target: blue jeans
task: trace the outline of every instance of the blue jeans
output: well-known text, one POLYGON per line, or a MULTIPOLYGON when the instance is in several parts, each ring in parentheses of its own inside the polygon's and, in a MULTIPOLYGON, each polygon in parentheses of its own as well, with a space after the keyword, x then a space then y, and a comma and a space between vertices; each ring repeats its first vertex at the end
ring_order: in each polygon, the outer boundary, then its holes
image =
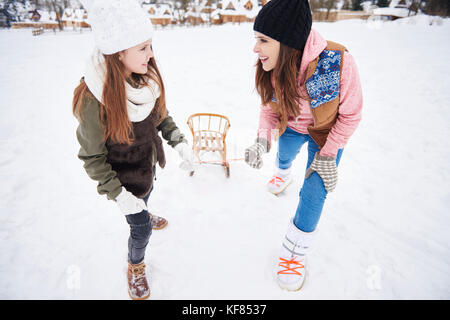
MULTIPOLYGON (((308 179, 305 179, 299 194, 299 203, 293 221, 297 228, 305 232, 310 232, 314 231, 319 221, 327 194, 325 187, 321 178, 316 172, 313 172, 308 179)), ((315 153, 319 151, 319 147, 309 135, 299 133, 287 127, 286 131, 280 136, 278 144, 278 150, 276 164, 280 169, 287 169, 291 167, 293 161, 296 157, 304 143, 308 141, 308 159, 306 169, 307 170, 314 159, 315 153)), ((336 165, 339 164, 343 149, 339 149, 336 159, 336 165)))
MULTIPOLYGON (((152 232, 152 226, 150 216, 148 210, 144 210, 139 213, 127 215, 125 216, 127 221, 130 226, 130 235, 128 241, 128 261, 132 264, 136 264, 141 263, 144 259, 146 247, 152 232)), ((143 199, 146 204, 153 188, 143 199)))

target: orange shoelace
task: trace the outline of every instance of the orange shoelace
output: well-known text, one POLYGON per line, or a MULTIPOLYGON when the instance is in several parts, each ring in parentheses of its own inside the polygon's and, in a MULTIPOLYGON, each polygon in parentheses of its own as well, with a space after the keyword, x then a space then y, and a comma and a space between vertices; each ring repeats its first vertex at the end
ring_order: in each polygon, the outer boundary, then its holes
POLYGON ((284 270, 278 271, 277 275, 278 274, 296 274, 300 276, 302 275, 301 272, 300 272, 295 269, 304 268, 304 265, 300 263, 301 262, 295 260, 296 258, 297 257, 293 257, 293 258, 289 260, 279 257, 280 261, 279 266, 285 268, 284 270), (292 267, 290 266, 293 265, 292 267))
POLYGON ((280 185, 280 183, 284 183, 285 181, 281 178, 277 176, 273 177, 269 182, 269 184, 275 184, 278 188, 280 185))

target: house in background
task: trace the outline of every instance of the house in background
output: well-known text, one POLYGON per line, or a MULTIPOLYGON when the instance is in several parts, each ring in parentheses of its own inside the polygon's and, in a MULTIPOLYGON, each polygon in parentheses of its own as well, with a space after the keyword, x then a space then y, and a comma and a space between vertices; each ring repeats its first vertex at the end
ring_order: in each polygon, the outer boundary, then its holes
POLYGON ((313 21, 322 22, 333 22, 342 20, 355 19, 360 19, 367 20, 371 14, 365 11, 359 11, 343 10, 331 9, 328 13, 328 9, 317 9, 313 14, 313 21))
MULTIPOLYGON (((51 29, 56 30, 59 26, 58 27, 57 14, 53 11, 48 12, 44 10, 29 10, 26 18, 24 21, 16 22, 12 23, 11 27, 14 29, 29 28, 34 28, 51 29)), ((72 28, 76 29, 85 28, 90 28, 87 18, 87 13, 85 9, 81 8, 74 9, 72 8, 66 8, 63 13, 61 19, 62 24, 64 28, 72 28)))
POLYGON ((41 18, 41 15, 38 10, 32 10, 34 11, 30 11, 29 14, 30 14, 29 19, 34 22, 39 22, 41 18))
POLYGON ((226 22, 239 23, 246 22, 247 20, 245 9, 243 7, 240 1, 236 0, 221 0, 222 8, 219 12, 220 20, 221 23, 228 23, 226 22))
POLYGON ((56 13, 53 11, 48 12, 43 10, 31 10, 29 14, 25 21, 17 22, 12 23, 11 27, 14 29, 29 28, 39 28, 56 30, 58 27, 58 23, 56 17, 56 13))
POLYGON ((194 6, 190 8, 189 8, 185 15, 186 22, 187 22, 191 25, 198 25, 208 21, 206 17, 206 19, 204 19, 208 14, 209 13, 202 14, 202 8, 199 6, 194 6))
POLYGON ((258 1, 259 0, 244 0, 244 4, 243 6, 245 10, 246 14, 246 21, 249 22, 253 22, 261 9, 261 6, 259 6, 258 1))
POLYGON ((172 3, 168 3, 158 4, 148 2, 144 2, 142 5, 143 9, 149 14, 149 17, 154 25, 158 25, 165 26, 172 24, 176 22, 174 16, 174 7, 172 3))
POLYGON ((150 15, 155 15, 157 11, 157 5, 149 2, 144 2, 143 4, 142 2, 142 7, 144 11, 145 11, 150 15))
POLYGON ((217 7, 216 2, 215 4, 213 0, 204 0, 202 4, 201 12, 204 13, 212 13, 215 9, 216 11, 217 7))
POLYGON ((64 27, 66 28, 66 27, 75 29, 84 28, 90 28, 90 26, 87 22, 87 13, 85 9, 80 9, 66 8, 63 14, 62 21, 64 27))

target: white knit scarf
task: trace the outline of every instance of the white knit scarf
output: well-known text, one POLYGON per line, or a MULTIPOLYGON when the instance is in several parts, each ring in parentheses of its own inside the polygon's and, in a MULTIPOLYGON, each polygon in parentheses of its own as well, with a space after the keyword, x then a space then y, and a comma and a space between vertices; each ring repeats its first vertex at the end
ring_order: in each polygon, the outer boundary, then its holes
MULTIPOLYGON (((135 122, 143 121, 149 115, 153 108, 157 99, 160 95, 159 85, 151 79, 148 80, 149 85, 141 88, 133 88, 129 83, 125 82, 127 101, 127 110, 130 121, 135 122)), ((97 50, 88 59, 84 76, 84 80, 88 88, 98 101, 102 102, 103 85, 105 80, 106 72, 106 67, 103 55, 97 50)))

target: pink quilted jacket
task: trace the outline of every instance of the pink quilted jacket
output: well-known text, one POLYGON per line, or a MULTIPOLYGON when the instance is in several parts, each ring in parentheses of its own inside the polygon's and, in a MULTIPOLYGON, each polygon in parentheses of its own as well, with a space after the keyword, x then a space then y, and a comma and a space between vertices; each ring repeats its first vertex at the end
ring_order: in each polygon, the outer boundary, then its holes
MULTIPOLYGON (((336 156, 339 149, 343 148, 357 127, 361 119, 362 106, 363 102, 362 91, 357 67, 353 58, 350 53, 345 52, 343 61, 342 74, 340 81, 340 101, 338 119, 328 135, 326 143, 319 153, 324 156, 336 156)), ((298 79, 299 87, 302 96, 308 96, 304 84, 308 64, 319 56, 328 43, 316 30, 312 29, 306 43, 303 55, 298 79)), ((300 111, 300 115, 295 119, 288 121, 288 127, 300 133, 308 134, 307 127, 313 124, 313 119, 309 102, 302 99, 299 105, 300 111)), ((276 127, 278 117, 268 105, 261 105, 260 118, 258 136, 270 139, 268 132, 276 127)))

